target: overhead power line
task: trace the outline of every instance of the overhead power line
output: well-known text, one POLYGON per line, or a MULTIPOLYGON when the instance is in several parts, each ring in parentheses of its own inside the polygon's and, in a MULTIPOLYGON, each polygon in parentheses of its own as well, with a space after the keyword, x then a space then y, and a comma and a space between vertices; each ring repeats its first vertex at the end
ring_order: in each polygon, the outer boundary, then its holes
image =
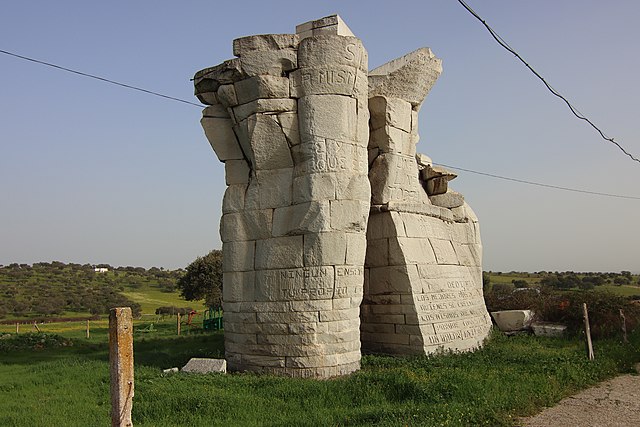
MULTIPOLYGON (((130 85, 118 82, 98 76, 93 75, 46 62, 9 52, 1 49, 0 52, 17 58, 51 67, 79 75, 88 77, 130 89, 139 91, 182 103, 196 106, 202 108, 203 106, 189 101, 169 96, 130 85)), ((438 164, 439 165, 448 168, 509 181, 554 189, 601 196, 629 199, 640 200, 640 197, 604 193, 570 188, 555 185, 539 183, 530 181, 507 177, 453 166, 438 164)))
POLYGON ((550 92, 557 97, 563 100, 573 114, 579 119, 585 121, 594 129, 598 132, 603 139, 613 144, 632 160, 640 163, 640 159, 636 158, 612 138, 607 136, 604 132, 589 119, 585 116, 574 106, 570 103, 568 99, 561 94, 555 89, 531 66, 501 37, 469 6, 465 2, 464 0, 458 0, 459 3, 470 13, 481 22, 495 40, 504 48, 515 56, 519 60, 539 79, 540 79, 550 92))
POLYGON ((127 84, 122 83, 98 76, 82 72, 75 70, 50 63, 3 50, 0 50, 1 53, 21 59, 58 69, 79 75, 91 78, 115 85, 142 92, 164 98, 196 106, 202 108, 202 105, 178 98, 170 96, 127 84))
POLYGON ((531 181, 507 177, 489 173, 481 172, 454 166, 451 166, 439 163, 434 163, 434 164, 447 168, 467 172, 485 176, 509 181, 554 189, 579 193, 609 197, 636 200, 640 200, 640 197, 614 194, 584 190, 560 186, 535 182, 531 181))

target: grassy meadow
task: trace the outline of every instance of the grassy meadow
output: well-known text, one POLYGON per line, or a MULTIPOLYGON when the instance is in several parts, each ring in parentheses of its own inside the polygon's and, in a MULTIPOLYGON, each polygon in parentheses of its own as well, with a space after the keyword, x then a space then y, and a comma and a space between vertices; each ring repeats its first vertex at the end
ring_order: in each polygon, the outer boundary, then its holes
MULTIPOLYGON (((574 392, 620 372, 629 372, 634 363, 640 361, 640 334, 631 335, 631 344, 622 344, 618 339, 600 340, 595 342, 596 360, 590 363, 585 357, 583 343, 578 339, 558 339, 527 336, 508 337, 495 332, 482 350, 473 353, 401 358, 368 355, 363 357, 363 370, 346 377, 323 381, 283 378, 242 373, 223 375, 163 374, 162 369, 182 366, 192 357, 223 357, 223 332, 203 333, 200 329, 187 330, 179 337, 175 335, 175 318, 155 319, 153 332, 141 333, 150 321, 135 321, 135 390, 133 421, 136 426, 291 426, 346 425, 418 426, 515 425, 518 418, 532 413, 574 392)), ((84 333, 86 323, 54 324, 42 334, 5 334, 0 341, 0 426, 106 426, 110 423, 107 323, 101 320, 92 324, 91 338, 86 339, 84 333), (71 340, 60 346, 51 336, 54 332, 71 340)))
POLYGON ((136 303, 140 304, 142 310, 142 314, 152 315, 158 307, 168 306, 172 306, 180 308, 186 307, 190 307, 197 311, 202 311, 205 307, 203 301, 198 302, 190 301, 185 301, 180 295, 178 291, 169 292, 163 291, 151 286, 147 286, 142 288, 127 290, 122 292, 125 296, 136 303))
MULTIPOLYGON (((473 353, 398 358, 365 354, 360 371, 346 377, 320 381, 240 373, 224 375, 163 374, 162 369, 183 366, 191 357, 224 357, 223 331, 202 332, 202 303, 183 301, 174 287, 178 273, 127 267, 97 275, 90 267, 55 263, 30 266, 8 266, 0 270, 0 315, 9 323, 21 317, 20 334, 15 334, 15 323, 0 324, 0 426, 109 426, 110 420, 108 349, 108 322, 102 313, 108 303, 128 301, 140 308, 140 317, 134 320, 135 384, 133 419, 135 426, 496 426, 517 425, 519 417, 530 415, 579 390, 620 373, 629 372, 640 359, 640 328, 630 335, 630 343, 623 344, 616 327, 612 336, 595 340, 596 361, 587 361, 583 342, 578 334, 564 338, 547 338, 524 335, 509 337, 494 331, 483 349, 473 353), (176 317, 154 315, 156 309, 163 306, 192 307, 200 312, 189 327, 183 315, 181 337, 176 335, 176 317), (38 323, 39 333, 32 322, 47 310, 51 317, 98 316, 90 322, 90 338, 86 337, 86 321, 38 323)), ((487 273, 492 286, 505 288, 509 295, 516 286, 540 286, 550 278, 576 296, 591 286, 627 297, 640 296, 637 275, 610 273, 487 273)), ((514 292, 513 295, 538 295, 514 292)))

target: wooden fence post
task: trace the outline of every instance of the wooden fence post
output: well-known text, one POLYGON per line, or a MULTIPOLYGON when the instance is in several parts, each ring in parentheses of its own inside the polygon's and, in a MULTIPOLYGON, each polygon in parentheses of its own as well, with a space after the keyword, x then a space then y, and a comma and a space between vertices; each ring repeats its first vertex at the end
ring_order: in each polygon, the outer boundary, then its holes
POLYGON ((583 302, 583 313, 586 339, 588 360, 594 360, 594 354, 592 342, 591 338, 589 320, 588 315, 587 304, 583 302))
POLYGON ((86 338, 89 339, 90 337, 90 322, 91 321, 87 320, 86 327, 86 338))
POLYGON ((17 321, 16 326, 16 334, 19 334, 19 324, 17 321))
POLYGON ((620 309, 619 312, 621 320, 621 327, 623 334, 623 341, 624 343, 628 343, 627 331, 626 326, 626 319, 624 313, 622 309, 620 309))
POLYGON ((181 333, 181 316, 179 312, 177 314, 177 335, 179 336, 181 333))
POLYGON ((109 346, 111 406, 111 427, 128 427, 133 425, 131 417, 132 401, 134 394, 133 336, 133 328, 131 307, 111 308, 109 318, 109 346))

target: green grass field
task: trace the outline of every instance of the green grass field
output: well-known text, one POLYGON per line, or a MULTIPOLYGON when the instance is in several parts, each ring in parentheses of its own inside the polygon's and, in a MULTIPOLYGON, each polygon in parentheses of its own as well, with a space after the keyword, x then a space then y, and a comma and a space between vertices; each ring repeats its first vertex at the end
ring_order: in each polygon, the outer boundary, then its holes
MULTIPOLYGON (((135 369, 136 375, 133 421, 136 426, 295 426, 340 425, 426 426, 515 425, 518 417, 530 414, 600 380, 631 369, 640 359, 640 334, 631 335, 631 344, 624 345, 617 340, 595 341, 596 360, 590 363, 584 356, 584 344, 578 339, 547 339, 528 336, 506 337, 496 332, 483 350, 473 353, 403 358, 364 356, 362 370, 347 377, 323 381, 281 378, 265 375, 243 374, 214 375, 163 374, 161 369, 182 366, 192 357, 223 357, 222 332, 206 333, 194 330, 179 337, 175 335, 175 318, 154 323, 155 332, 140 333, 149 321, 137 321, 135 336, 135 369)), ((6 350, 2 344, 21 339, 38 343, 41 335, 11 335, 0 340, 0 426, 107 426, 110 422, 109 380, 106 322, 96 322, 90 339, 84 338, 83 321, 68 325, 54 325, 60 334, 73 339, 73 345, 56 348, 6 350)))
POLYGON ((197 311, 205 309, 203 301, 187 301, 182 298, 178 292, 163 292, 155 288, 149 287, 145 287, 145 288, 133 290, 126 290, 122 293, 127 297, 141 305, 143 314, 154 314, 156 309, 157 308, 163 306, 174 306, 180 308, 190 307, 197 311))
POLYGON ((640 286, 628 285, 622 285, 618 286, 612 285, 604 285, 600 287, 600 288, 609 292, 613 293, 617 295, 628 296, 640 296, 640 286))

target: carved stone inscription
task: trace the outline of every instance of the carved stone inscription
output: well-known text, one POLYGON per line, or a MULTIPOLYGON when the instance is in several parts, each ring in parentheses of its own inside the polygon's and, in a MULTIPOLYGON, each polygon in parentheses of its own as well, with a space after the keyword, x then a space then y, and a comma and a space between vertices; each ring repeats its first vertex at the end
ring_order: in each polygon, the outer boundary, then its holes
POLYGON ((295 152, 296 158, 300 160, 296 165, 294 171, 294 176, 298 177, 314 173, 336 172, 349 173, 367 173, 367 166, 365 158, 366 149, 353 144, 345 143, 329 139, 316 138, 308 143, 296 147, 295 152))
POLYGON ((267 301, 296 301, 341 298, 362 295, 363 267, 357 266, 325 266, 321 267, 308 267, 302 268, 256 271, 258 300, 267 301))
POLYGON ((425 292, 414 294, 415 305, 420 326, 432 325, 435 334, 425 336, 425 345, 440 345, 458 340, 463 340, 476 338, 482 340, 486 334, 490 325, 490 320, 485 307, 482 290, 477 287, 476 282, 470 277, 466 267, 459 267, 450 272, 450 278, 434 280, 421 277, 421 285, 425 292), (455 277, 456 272, 459 276, 455 277))

